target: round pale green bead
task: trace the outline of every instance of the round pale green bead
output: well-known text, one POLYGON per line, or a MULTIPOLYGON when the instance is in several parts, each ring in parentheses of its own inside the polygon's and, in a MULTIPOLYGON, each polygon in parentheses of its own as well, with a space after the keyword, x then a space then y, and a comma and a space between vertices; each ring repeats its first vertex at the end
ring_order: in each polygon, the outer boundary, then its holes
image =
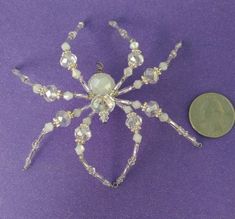
POLYGON ((192 103, 189 110, 189 116, 190 122, 193 128, 200 134, 207 137, 215 138, 220 137, 226 134, 233 128, 235 119, 235 113, 234 108, 231 102, 224 96, 220 94, 216 93, 204 93, 196 98, 192 103))

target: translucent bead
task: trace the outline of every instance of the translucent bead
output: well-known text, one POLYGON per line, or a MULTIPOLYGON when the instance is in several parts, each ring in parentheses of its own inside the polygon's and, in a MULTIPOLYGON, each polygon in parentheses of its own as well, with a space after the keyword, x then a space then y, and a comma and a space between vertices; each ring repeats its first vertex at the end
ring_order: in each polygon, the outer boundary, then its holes
POLYGON ((133 69, 130 67, 128 67, 124 69, 124 74, 126 77, 130 77, 133 73, 133 69))
POLYGON ((40 94, 43 88, 44 87, 40 84, 34 84, 32 87, 34 93, 36 94, 40 94))
POLYGON ((61 57, 60 62, 61 66, 68 69, 75 65, 77 61, 77 59, 76 55, 75 55, 69 51, 65 51, 67 52, 63 52, 61 57))
POLYGON ((133 137, 134 142, 139 143, 141 143, 142 139, 142 137, 139 133, 135 133, 133 137))
POLYGON ((75 146, 75 150, 77 154, 78 155, 82 155, 84 153, 85 149, 83 145, 81 144, 77 144, 76 148, 75 146))
POLYGON ((72 77, 75 79, 79 79, 81 75, 81 73, 78 69, 74 68, 72 70, 72 77))
POLYGON ((128 65, 134 68, 135 68, 142 65, 144 61, 144 59, 143 55, 139 52, 131 52, 128 56, 128 65))
POLYGON ((44 126, 43 131, 46 133, 52 132, 54 130, 54 126, 50 121, 48 124, 47 122, 44 126))
POLYGON ((165 122, 168 121, 169 117, 167 113, 161 113, 159 117, 159 119, 161 122, 165 122))
POLYGON ((135 41, 134 41, 130 43, 130 49, 134 50, 138 49, 139 45, 139 43, 135 41))
POLYGON ((135 113, 136 112, 132 112, 128 114, 127 117, 126 121, 125 123, 128 128, 132 131, 139 130, 142 124, 142 118, 135 113))
POLYGON ((91 119, 92 118, 88 117, 83 119, 83 123, 89 125, 91 124, 91 119))
POLYGON ((144 78, 148 83, 153 84, 158 83, 156 82, 160 79, 159 78, 154 69, 152 68, 147 68, 144 73, 144 78))
POLYGON ((44 99, 48 102, 52 102, 59 98, 59 91, 55 85, 50 85, 46 87, 46 92, 45 90, 44 99))
POLYGON ((136 101, 132 102, 132 105, 134 109, 138 109, 141 108, 141 102, 139 101, 136 101))
POLYGON ((156 116, 157 113, 159 109, 159 106, 157 102, 155 101, 151 101, 146 104, 145 113, 148 117, 152 117, 156 116))
POLYGON ((163 71, 166 71, 168 68, 168 64, 166 62, 162 62, 159 64, 159 68, 163 71))
POLYGON ((80 117, 82 110, 80 109, 74 109, 73 111, 74 117, 80 117))
POLYGON ((128 114, 129 113, 133 111, 131 107, 129 106, 124 106, 123 108, 124 112, 128 114))
POLYGON ((114 80, 109 74, 105 73, 96 73, 89 79, 88 83, 89 87, 93 93, 93 94, 98 95, 102 95, 109 94, 115 86, 115 82, 114 80))
POLYGON ((63 98, 68 101, 72 99, 73 99, 73 93, 72 93, 68 91, 67 91, 63 94, 63 98))
POLYGON ((134 81, 134 85, 133 83, 134 88, 139 89, 142 87, 143 83, 141 80, 138 80, 134 81))
POLYGON ((71 118, 69 113, 65 111, 59 111, 58 113, 57 111, 56 118, 58 122, 61 127, 66 127, 70 125, 71 123, 71 118))
POLYGON ((82 123, 80 126, 75 129, 75 138, 80 141, 84 142, 89 140, 91 137, 91 132, 89 126, 86 124, 82 123))
POLYGON ((70 50, 70 46, 69 43, 65 42, 61 45, 61 49, 64 51, 69 51, 70 50))

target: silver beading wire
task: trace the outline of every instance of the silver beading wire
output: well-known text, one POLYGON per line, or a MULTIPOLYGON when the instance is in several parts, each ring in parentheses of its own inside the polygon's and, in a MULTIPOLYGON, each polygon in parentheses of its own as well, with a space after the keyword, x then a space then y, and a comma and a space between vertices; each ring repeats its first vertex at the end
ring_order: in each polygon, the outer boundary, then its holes
POLYGON ((117 84, 110 75, 104 72, 104 67, 101 63, 97 63, 97 68, 94 74, 90 79, 87 84, 77 66, 77 56, 72 53, 70 43, 76 38, 78 34, 84 27, 84 22, 79 22, 74 31, 69 32, 66 41, 61 45, 62 53, 60 60, 60 65, 71 72, 73 78, 79 81, 85 92, 84 94, 70 91, 63 91, 59 89, 54 85, 42 85, 31 81, 29 77, 16 68, 12 69, 12 73, 20 79, 25 84, 31 86, 34 93, 40 95, 48 102, 53 102, 57 100, 62 99, 69 101, 75 98, 83 98, 90 102, 83 107, 69 111, 59 110, 53 119, 45 124, 36 140, 32 143, 32 147, 25 161, 24 170, 28 169, 32 163, 33 159, 40 148, 41 143, 45 136, 60 127, 68 127, 73 119, 80 117, 83 111, 90 109, 92 111, 82 121, 80 125, 74 131, 76 147, 75 145, 75 151, 81 163, 87 171, 104 185, 113 188, 117 188, 125 179, 131 168, 135 165, 139 149, 142 139, 140 132, 142 124, 142 118, 135 112, 140 109, 149 117, 157 118, 160 121, 168 124, 176 130, 181 135, 191 142, 194 146, 199 148, 203 145, 200 143, 184 129, 171 119, 162 109, 156 101, 151 101, 143 103, 137 100, 134 101, 121 99, 118 97, 135 89, 139 89, 144 85, 153 84, 157 83, 162 72, 166 71, 174 58, 176 58, 178 51, 182 46, 182 42, 177 43, 174 48, 170 53, 166 61, 160 63, 157 67, 147 68, 139 80, 134 81, 132 85, 122 88, 121 87, 128 77, 132 75, 135 68, 142 65, 144 61, 144 57, 139 47, 139 43, 133 38, 129 34, 126 30, 120 27, 116 21, 110 21, 109 25, 118 31, 121 37, 129 42, 131 51, 128 55, 128 66, 124 68, 123 75, 117 84), (134 144, 133 151, 126 165, 118 178, 111 182, 95 170, 95 168, 88 163, 85 157, 85 145, 93 135, 90 128, 94 116, 98 115, 102 123, 108 122, 109 116, 116 106, 122 109, 126 115, 126 120, 125 124, 129 130, 133 133, 133 140, 134 144))

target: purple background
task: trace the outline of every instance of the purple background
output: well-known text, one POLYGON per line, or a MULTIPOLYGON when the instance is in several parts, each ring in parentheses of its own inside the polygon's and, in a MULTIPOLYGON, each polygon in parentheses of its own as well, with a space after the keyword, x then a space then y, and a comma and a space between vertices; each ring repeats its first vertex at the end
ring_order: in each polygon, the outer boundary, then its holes
MULTIPOLYGON (((210 91, 221 92, 233 101, 235 97, 234 85, 235 53, 235 1, 174 0, 142 1, 138 0, 94 1, 6 1, 0 0, 0 85, 0 219, 20 219, 59 218, 64 219, 79 218, 125 218, 226 219, 235 218, 235 158, 234 131, 219 139, 208 139, 197 135, 190 126, 188 119, 188 108, 192 100, 201 93, 210 91), (10 71, 13 66, 18 66, 30 76, 32 80, 46 84, 55 84, 62 89, 82 91, 81 86, 71 78, 70 74, 58 64, 61 52, 60 45, 79 20, 86 19, 87 27, 73 44, 74 52, 79 55, 79 66, 87 80, 94 73, 96 61, 103 61, 106 70, 118 81, 123 69, 127 64, 128 44, 120 38, 107 24, 108 20, 113 18, 118 20, 140 43, 145 56, 145 63, 126 84, 130 84, 134 79, 139 77, 146 66, 155 66, 165 58, 178 40, 182 39, 186 43, 167 73, 163 75, 157 85, 145 87, 141 90, 130 93, 124 98, 146 100, 157 100, 170 115, 203 142, 204 148, 200 150, 194 148, 167 125, 145 117, 142 130, 143 140, 137 164, 130 173, 126 182, 118 190, 112 190, 103 186, 84 171, 74 151, 74 142, 73 131, 80 121, 75 121, 68 129, 58 129, 44 141, 43 147, 30 170, 26 172, 21 171, 25 156, 29 151, 32 140, 37 136, 44 123, 52 118, 57 110, 70 109, 81 106, 84 102, 78 100, 48 104, 41 98, 34 95, 29 88, 11 75, 10 71)), ((86 146, 87 158, 99 171, 112 180, 119 174, 132 150, 132 138, 124 125, 125 115, 117 108, 112 114, 108 125, 101 125, 97 118, 92 125, 94 138, 86 146)))

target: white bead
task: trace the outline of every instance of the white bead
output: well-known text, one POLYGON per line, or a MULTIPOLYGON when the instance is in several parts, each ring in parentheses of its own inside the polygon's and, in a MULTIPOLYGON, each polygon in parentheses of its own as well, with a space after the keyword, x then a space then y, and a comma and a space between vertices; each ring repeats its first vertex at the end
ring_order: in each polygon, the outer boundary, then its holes
POLYGON ((69 43, 65 42, 61 45, 62 50, 65 51, 69 51, 70 50, 70 46, 69 43))
POLYGON ((162 122, 166 122, 169 118, 168 114, 167 113, 163 113, 159 116, 159 120, 162 122))
POLYGON ((141 108, 141 102, 139 101, 136 101, 132 102, 132 105, 134 109, 138 109, 141 108))
POLYGON ((134 88, 139 89, 141 88, 143 84, 141 80, 138 80, 134 81, 134 85, 133 83, 134 88))
POLYGON ((85 149, 83 145, 81 144, 77 144, 76 148, 75 146, 75 150, 77 154, 78 155, 82 155, 84 153, 85 149))
POLYGON ((75 69, 72 69, 72 77, 75 79, 79 79, 81 75, 81 72, 77 69, 73 68, 75 69))
POLYGON ((139 43, 135 41, 134 41, 130 43, 130 49, 134 50, 137 49, 138 49, 139 45, 139 43))
POLYGON ((41 84, 34 84, 32 87, 34 93, 36 94, 40 94, 40 93, 42 89, 43 88, 41 84))
POLYGON ((124 106, 123 109, 126 114, 130 113, 131 111, 132 113, 132 108, 129 106, 124 106))
POLYGON ((54 126, 50 121, 48 124, 47 122, 44 126, 43 131, 46 133, 52 132, 54 130, 54 126))
POLYGON ((168 67, 168 64, 165 62, 161 62, 159 65, 159 67, 162 71, 166 71, 168 67))
POLYGON ((144 61, 144 57, 143 56, 140 52, 136 50, 136 51, 131 52, 128 56, 128 65, 134 68, 135 68, 142 65, 144 61))
POLYGON ((133 73, 133 69, 130 67, 128 67, 124 69, 124 74, 126 77, 130 77, 133 73))
POLYGON ((63 98, 68 101, 72 99, 73 97, 73 93, 72 93, 68 91, 67 91, 63 94, 63 98))
POLYGON ((83 123, 87 124, 88 125, 92 124, 91 123, 91 119, 92 118, 88 117, 83 119, 83 123))
POLYGON ((108 74, 104 73, 97 73, 93 75, 88 82, 89 87, 93 93, 93 94, 98 95, 102 95, 109 94, 111 92, 115 85, 114 79, 108 74))
POLYGON ((79 109, 75 109, 74 108, 73 113, 75 117, 80 117, 82 110, 78 108, 79 109))
POLYGON ((135 133, 133 137, 134 142, 139 143, 141 143, 142 139, 142 137, 139 133, 135 133))

